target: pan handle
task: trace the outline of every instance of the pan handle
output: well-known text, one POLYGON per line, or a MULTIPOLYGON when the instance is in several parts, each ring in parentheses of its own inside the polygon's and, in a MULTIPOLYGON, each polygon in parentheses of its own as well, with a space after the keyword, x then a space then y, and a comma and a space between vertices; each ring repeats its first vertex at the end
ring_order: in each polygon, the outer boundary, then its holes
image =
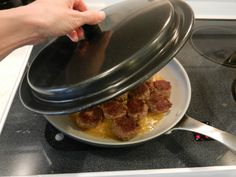
POLYGON ((186 114, 183 118, 172 130, 183 130, 195 132, 205 135, 213 139, 214 139, 223 144, 233 151, 235 154, 236 152, 236 136, 235 136, 231 134, 213 127, 205 124, 187 115, 186 114))

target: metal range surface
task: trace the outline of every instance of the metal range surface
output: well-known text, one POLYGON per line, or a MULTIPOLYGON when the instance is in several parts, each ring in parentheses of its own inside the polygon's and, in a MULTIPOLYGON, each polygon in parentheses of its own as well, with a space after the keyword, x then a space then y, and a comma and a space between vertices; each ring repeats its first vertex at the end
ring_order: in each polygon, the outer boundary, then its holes
MULTIPOLYGON (((171 168, 194 167, 219 166, 236 165, 236 157, 227 148, 215 141, 204 141, 196 142, 191 132, 174 132, 167 136, 164 135, 149 142, 133 147, 114 149, 93 147, 74 140, 62 134, 45 120, 44 116, 31 112, 24 108, 19 99, 17 94, 12 106, 2 133, 0 137, 0 175, 23 175, 55 174, 66 173, 92 172, 105 171, 132 170, 171 168)), ((236 102, 234 98, 235 87, 236 69, 231 67, 227 67, 208 60, 199 54, 188 41, 177 56, 177 58, 185 68, 189 76, 192 88, 192 98, 187 114, 201 121, 208 121, 213 126, 236 135, 236 124, 235 120, 236 110, 236 102)), ((236 27, 236 21, 197 21, 194 28, 206 26, 232 26, 236 27)), ((39 49, 35 48, 32 54, 31 61, 38 52, 39 49)))
POLYGON ((155 1, 141 0, 137 1, 132 0, 116 4, 105 9, 107 16, 104 22, 98 25, 102 30, 94 33, 87 39, 77 43, 73 43, 66 37, 62 37, 57 39, 51 43, 36 57, 22 83, 20 90, 22 102, 29 109, 35 112, 48 115, 66 114, 79 111, 101 103, 119 95, 152 76, 170 61, 182 47, 187 40, 193 24, 194 18, 191 8, 185 3, 181 1, 167 1, 153 0, 155 1))

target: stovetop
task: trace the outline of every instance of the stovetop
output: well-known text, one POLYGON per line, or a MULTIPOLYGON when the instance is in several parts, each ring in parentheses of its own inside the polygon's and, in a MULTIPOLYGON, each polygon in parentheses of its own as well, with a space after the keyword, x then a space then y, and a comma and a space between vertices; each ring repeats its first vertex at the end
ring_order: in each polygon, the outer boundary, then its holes
MULTIPOLYGON (((72 173, 106 171, 133 170, 171 168, 194 167, 236 165, 236 157, 227 148, 215 141, 196 141, 192 132, 175 131, 171 134, 162 136, 150 141, 137 146, 122 148, 104 148, 94 147, 74 140, 61 133, 46 121, 43 116, 26 110, 21 103, 18 95, 16 95, 0 138, 0 175, 27 175, 50 174, 72 173)), ((233 62, 231 67, 214 62, 205 56, 194 47, 195 42, 190 39, 176 57, 185 68, 190 78, 192 89, 192 99, 187 113, 191 116, 201 121, 208 121, 211 125, 236 135, 236 99, 235 97, 236 69, 233 62)), ((194 33, 204 26, 223 26, 231 29, 236 27, 236 21, 196 21, 193 33, 197 40, 204 37, 194 33)), ((33 50, 30 60, 38 53, 40 46, 36 46, 33 50)))

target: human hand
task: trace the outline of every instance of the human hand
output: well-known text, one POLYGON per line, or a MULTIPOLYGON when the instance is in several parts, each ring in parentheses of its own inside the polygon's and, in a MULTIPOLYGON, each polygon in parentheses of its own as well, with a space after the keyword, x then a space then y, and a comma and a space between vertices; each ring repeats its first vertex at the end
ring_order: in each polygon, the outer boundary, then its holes
POLYGON ((32 17, 35 19, 30 22, 36 23, 33 25, 37 26, 37 30, 39 33, 40 38, 45 39, 49 37, 55 37, 63 35, 68 35, 72 41, 76 42, 83 37, 83 31, 80 27, 85 24, 93 25, 98 23, 102 21, 105 17, 105 13, 102 11, 88 11, 86 6, 82 0, 57 0, 53 1, 47 0, 36 0, 36 1, 26 6, 25 10, 31 11, 32 17))

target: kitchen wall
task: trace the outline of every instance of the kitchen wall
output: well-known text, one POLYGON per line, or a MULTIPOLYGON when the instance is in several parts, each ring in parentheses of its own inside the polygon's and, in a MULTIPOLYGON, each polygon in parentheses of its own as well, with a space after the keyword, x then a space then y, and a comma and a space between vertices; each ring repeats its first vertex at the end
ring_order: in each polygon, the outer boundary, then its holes
MULTIPOLYGON (((184 0, 193 8, 195 15, 196 18, 200 19, 204 18, 205 19, 236 19, 236 0, 184 0)), ((105 7, 114 3, 120 2, 125 0, 84 0, 90 9, 97 9, 97 8, 101 9, 105 7)))
POLYGON ((193 9, 195 13, 196 18, 203 19, 201 18, 208 19, 236 19, 236 0, 185 0, 186 2, 190 4, 190 5, 193 9))
MULTIPOLYGON (((200 19, 204 18, 205 19, 236 19, 236 0, 184 0, 192 7, 194 11, 195 15, 196 18, 200 19)), ((84 0, 89 8, 90 9, 101 9, 112 4, 123 1, 125 0, 84 0)), ((7 8, 9 6, 17 6, 21 3, 25 4, 34 1, 32 0, 0 0, 0 8, 7 8), (1 6, 1 4, 6 4, 4 5, 1 6), (8 4, 5 3, 8 2, 8 4)))

